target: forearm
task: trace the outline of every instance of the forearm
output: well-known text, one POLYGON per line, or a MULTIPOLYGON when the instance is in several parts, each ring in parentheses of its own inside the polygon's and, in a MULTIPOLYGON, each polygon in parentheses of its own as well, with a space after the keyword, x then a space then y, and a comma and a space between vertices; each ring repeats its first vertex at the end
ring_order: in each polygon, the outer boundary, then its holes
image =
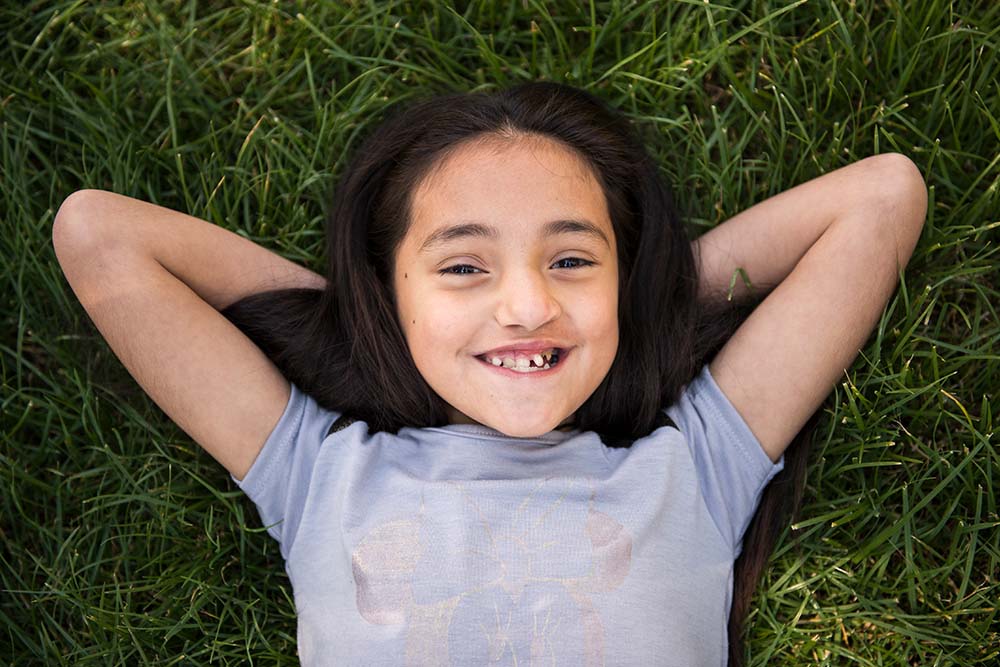
POLYGON ((57 215, 56 223, 74 229, 65 230, 82 253, 113 250, 117 247, 137 249, 153 258, 218 311, 251 293, 289 287, 323 288, 325 281, 321 276, 219 226, 183 213, 118 194, 97 190, 81 190, 66 198, 57 215))
POLYGON ((790 273, 809 249, 834 221, 861 213, 873 218, 872 224, 893 224, 887 203, 901 181, 912 178, 913 164, 900 155, 889 154, 866 158, 787 190, 747 209, 698 237, 691 245, 699 266, 699 297, 703 299, 727 299, 734 276, 733 299, 739 301, 750 295, 762 295, 774 288, 790 273), (738 271, 741 267, 753 288, 748 288, 738 271))

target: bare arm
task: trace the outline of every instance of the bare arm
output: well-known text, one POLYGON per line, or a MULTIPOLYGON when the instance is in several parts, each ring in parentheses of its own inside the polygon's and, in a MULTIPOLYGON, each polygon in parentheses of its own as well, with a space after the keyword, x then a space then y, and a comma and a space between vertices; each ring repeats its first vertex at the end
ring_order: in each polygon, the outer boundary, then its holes
POLYGON ((844 375, 872 331, 920 237, 927 208, 927 191, 918 168, 907 158, 896 153, 869 158, 807 182, 760 203, 699 238, 706 281, 699 290, 715 296, 728 289, 729 279, 737 266, 744 266, 752 282, 779 283, 761 302, 709 363, 710 374, 752 431, 771 460, 776 462, 797 432, 844 375))
POLYGON ((66 198, 56 216, 51 235, 57 259, 76 296, 123 365, 164 412, 239 480, 245 476, 281 415, 290 397, 290 385, 270 359, 217 310, 245 295, 270 288, 322 286, 322 278, 231 232, 184 214, 119 195, 85 189, 66 198))
MULTIPOLYGON (((694 240, 691 245, 700 269, 699 294, 701 298, 727 298, 734 275, 733 298, 738 302, 751 294, 755 296, 768 292, 784 280, 812 246, 836 219, 864 208, 870 209, 885 197, 886 177, 894 171, 913 167, 907 158, 898 154, 884 154, 863 159, 794 187, 767 199, 737 214, 694 240), (741 267, 754 288, 749 291, 738 271, 741 267)), ((900 256, 901 266, 907 262, 900 256)), ((880 224, 874 218, 870 224, 880 224)))
POLYGON ((89 243, 104 249, 125 248, 151 257, 216 310, 221 310, 238 299, 253 293, 286 287, 323 288, 326 283, 323 277, 245 238, 214 224, 177 211, 115 193, 99 190, 81 190, 69 196, 63 206, 77 212, 73 217, 83 226, 89 243))

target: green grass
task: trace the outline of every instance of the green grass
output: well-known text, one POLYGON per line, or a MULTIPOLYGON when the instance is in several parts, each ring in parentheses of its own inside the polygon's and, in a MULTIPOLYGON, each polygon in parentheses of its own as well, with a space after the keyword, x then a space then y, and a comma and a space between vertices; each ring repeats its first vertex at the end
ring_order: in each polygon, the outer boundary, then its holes
POLYGON ((539 77, 586 87, 649 126, 649 145, 677 190, 692 236, 786 188, 874 153, 896 151, 909 155, 923 171, 930 190, 928 222, 899 289, 845 381, 823 404, 800 521, 779 542, 748 621, 751 665, 996 665, 1000 659, 1000 517, 997 505, 1000 463, 995 431, 1000 373, 997 273, 1000 161, 1000 3, 933 0, 746 2, 464 2, 456 12, 434 3, 205 2, 104 4, 64 1, 5 4, 0 11, 0 224, 2 421, 0 425, 0 659, 17 665, 294 664, 295 610, 277 546, 262 530, 255 510, 224 472, 148 399, 101 338, 64 280, 49 237, 55 211, 70 192, 85 187, 108 189, 191 213, 246 236, 318 271, 321 265, 323 200, 351 151, 388 103, 446 89, 489 89, 539 77))

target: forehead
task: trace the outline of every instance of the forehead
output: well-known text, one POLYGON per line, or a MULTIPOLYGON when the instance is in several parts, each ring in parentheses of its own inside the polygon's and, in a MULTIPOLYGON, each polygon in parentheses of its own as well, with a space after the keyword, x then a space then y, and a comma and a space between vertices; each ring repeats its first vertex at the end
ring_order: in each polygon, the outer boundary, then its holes
POLYGON ((614 242, 605 196, 595 174, 587 162, 574 151, 551 139, 535 136, 513 139, 494 138, 465 142, 436 164, 413 192, 410 239, 416 251, 434 234, 438 243, 463 236, 463 234, 439 234, 444 228, 479 223, 486 231, 478 230, 464 236, 498 237, 489 228, 500 234, 543 236, 569 231, 581 231, 599 239, 602 235, 609 246, 614 242))

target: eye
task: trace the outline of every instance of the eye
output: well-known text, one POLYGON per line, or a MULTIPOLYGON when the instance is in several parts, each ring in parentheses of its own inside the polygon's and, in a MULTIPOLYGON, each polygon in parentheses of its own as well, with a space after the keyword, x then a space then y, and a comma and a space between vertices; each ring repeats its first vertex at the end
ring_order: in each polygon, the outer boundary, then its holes
POLYGON ((568 257, 557 261, 556 264, 564 262, 571 261, 579 262, 580 264, 574 267, 563 267, 566 268, 581 268, 595 264, 595 262, 575 257, 568 257))
MULTIPOLYGON (((474 275, 474 272, 480 272, 478 268, 465 264, 454 265, 438 271, 442 275, 474 275)), ((557 265, 564 262, 578 262, 577 266, 565 266, 559 268, 567 268, 571 269, 582 268, 595 264, 595 262, 575 257, 568 257, 557 261, 557 265)))
POLYGON ((473 271, 479 271, 479 269, 465 264, 461 264, 459 265, 455 265, 438 271, 439 274, 444 275, 467 275, 471 274, 471 271, 454 271, 454 269, 470 269, 473 271))

